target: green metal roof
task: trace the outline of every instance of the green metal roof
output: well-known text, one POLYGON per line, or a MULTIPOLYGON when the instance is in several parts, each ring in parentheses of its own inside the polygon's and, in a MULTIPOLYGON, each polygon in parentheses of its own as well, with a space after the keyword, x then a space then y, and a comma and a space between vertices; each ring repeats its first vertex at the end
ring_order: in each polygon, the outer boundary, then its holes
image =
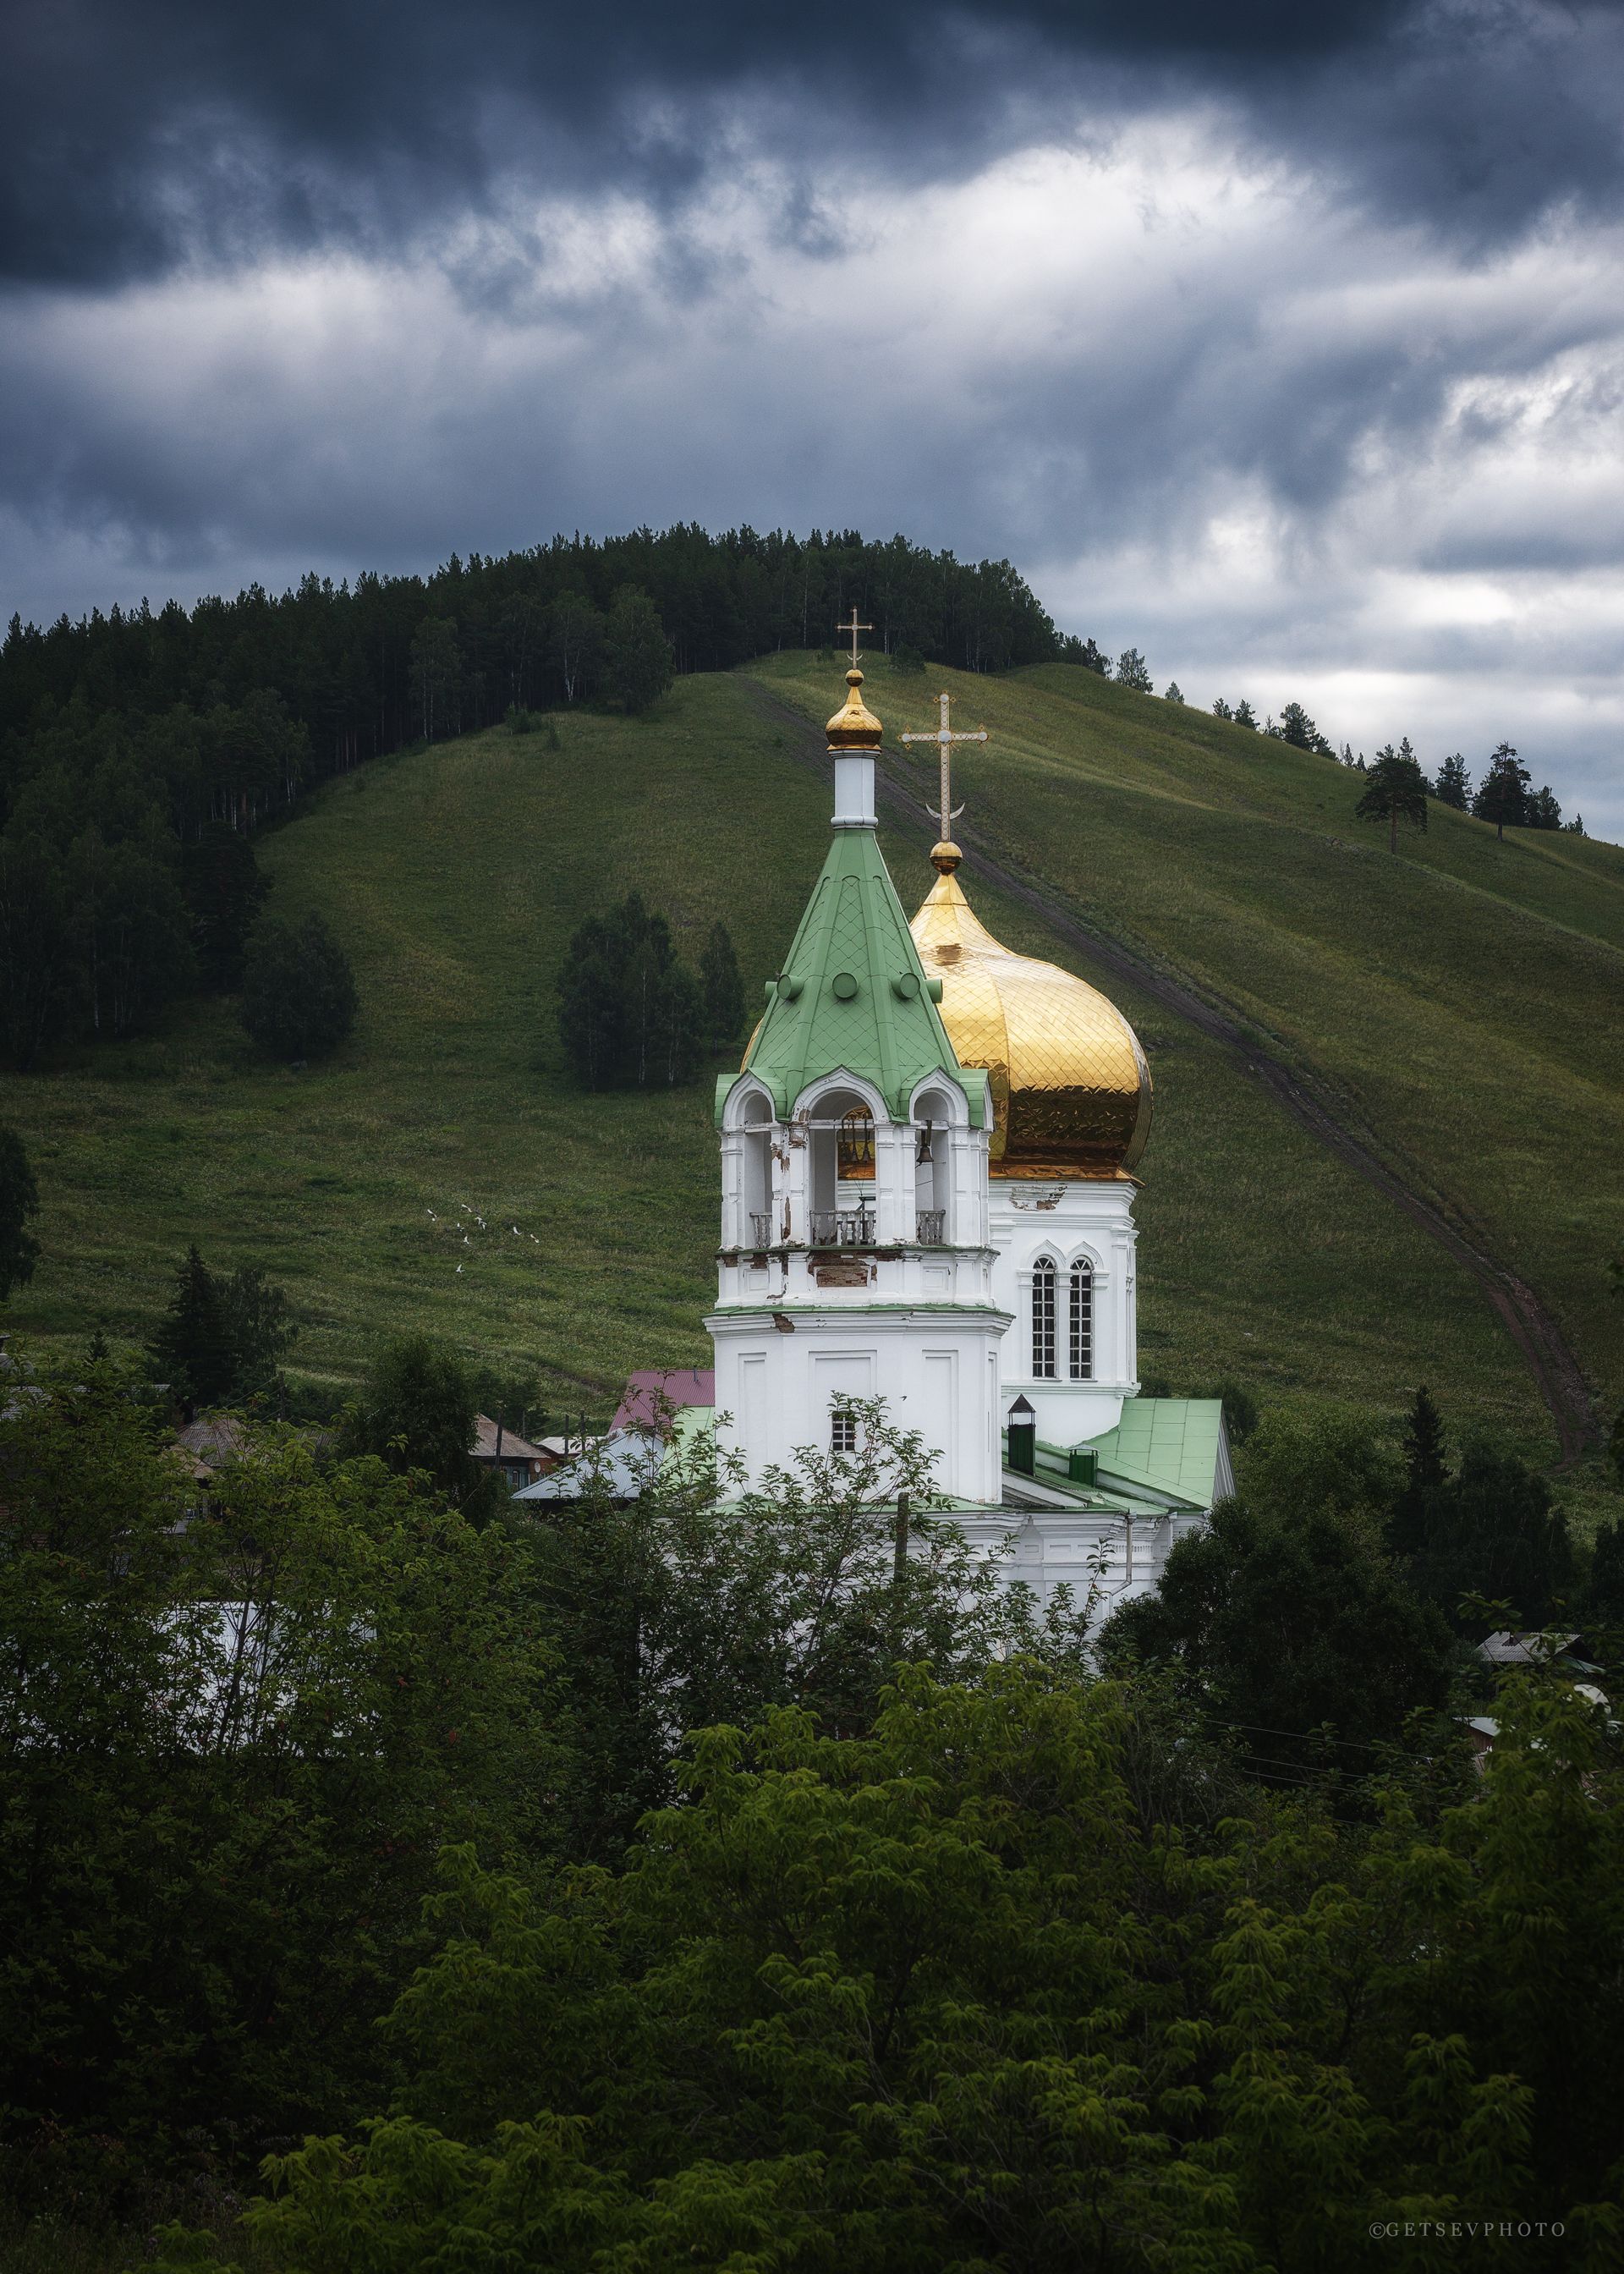
POLYGON ((1076 1449, 1094 1451, 1097 1459, 1097 1487, 1085 1487, 1070 1478, 1070 1448, 1037 1442, 1034 1481, 1076 1500, 1080 1508, 1146 1495, 1163 1505, 1177 1502, 1204 1510, 1211 1507, 1222 1491, 1230 1489, 1226 1465, 1221 1459, 1222 1422, 1222 1401, 1138 1397, 1125 1402, 1118 1427, 1079 1443, 1076 1449))
POLYGON ((1217 1485, 1222 1424, 1222 1400, 1135 1397, 1125 1402, 1117 1427, 1088 1442, 1098 1453, 1101 1472, 1167 1492, 1203 1507, 1211 1505, 1217 1485))
MULTIPOLYGON (((769 984, 769 1006, 746 1055, 743 1067, 767 1085, 782 1119, 808 1083, 841 1067, 868 1081, 880 1093, 894 1119, 906 1118, 910 1094, 922 1079, 936 1073, 951 1081, 966 1096, 974 1126, 986 1125, 986 1074, 961 1070, 932 996, 931 988, 874 834, 867 829, 838 829, 779 976, 769 984)), ((718 1111, 733 1083, 718 1084, 718 1111)))

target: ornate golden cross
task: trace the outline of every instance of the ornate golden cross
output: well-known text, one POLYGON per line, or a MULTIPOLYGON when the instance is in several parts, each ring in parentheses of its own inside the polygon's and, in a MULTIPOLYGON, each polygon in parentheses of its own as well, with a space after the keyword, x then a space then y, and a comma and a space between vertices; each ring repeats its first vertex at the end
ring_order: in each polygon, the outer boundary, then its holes
POLYGON ((852 645, 852 668, 857 668, 859 660, 857 637, 859 632, 872 629, 873 626, 868 623, 859 623, 856 617, 856 610, 853 603, 851 623, 838 624, 836 629, 844 635, 849 633, 852 645))
POLYGON ((951 697, 945 691, 940 695, 940 727, 934 732, 905 733, 898 738, 904 743, 932 742, 938 745, 940 764, 940 802, 938 817, 942 841, 951 840, 951 823, 965 809, 951 805, 951 747, 957 742, 986 742, 989 737, 984 727, 974 733, 952 731, 950 725, 951 697))

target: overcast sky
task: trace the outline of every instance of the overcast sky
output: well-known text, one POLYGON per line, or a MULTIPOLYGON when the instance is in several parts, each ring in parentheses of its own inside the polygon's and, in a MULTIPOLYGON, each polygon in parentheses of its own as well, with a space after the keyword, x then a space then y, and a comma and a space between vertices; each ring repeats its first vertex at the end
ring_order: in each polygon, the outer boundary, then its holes
POLYGON ((1624 837, 1624 7, 1531 0, 1025 0, 798 13, 793 25, 741 0, 561 8, 544 0, 463 0, 455 8, 299 0, 252 11, 203 0, 6 0, 0 47, 0 612, 33 617, 373 567, 390 570, 643 523, 853 527, 1015 561, 1064 629, 1143 652, 1192 700, 1304 701, 1332 738, 1368 750, 1408 732, 1426 762, 1509 741, 1596 832, 1624 837))

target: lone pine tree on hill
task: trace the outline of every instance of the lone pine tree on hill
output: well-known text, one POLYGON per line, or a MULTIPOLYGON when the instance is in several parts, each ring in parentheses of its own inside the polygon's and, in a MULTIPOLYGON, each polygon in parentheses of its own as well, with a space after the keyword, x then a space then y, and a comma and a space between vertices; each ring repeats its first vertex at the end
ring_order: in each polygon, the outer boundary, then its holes
POLYGON ((1427 826, 1426 782, 1407 737, 1395 753, 1390 745, 1384 747, 1367 772, 1365 787, 1355 809, 1356 818, 1388 822, 1390 851, 1396 855, 1398 822, 1402 817, 1425 832, 1427 826))
POLYGON ((1503 742, 1491 757, 1489 769, 1473 801, 1472 810, 1477 817, 1495 823, 1498 840, 1503 841, 1504 826, 1508 823, 1516 825, 1525 821, 1527 795, 1530 777, 1529 771, 1518 763, 1516 749, 1503 742))

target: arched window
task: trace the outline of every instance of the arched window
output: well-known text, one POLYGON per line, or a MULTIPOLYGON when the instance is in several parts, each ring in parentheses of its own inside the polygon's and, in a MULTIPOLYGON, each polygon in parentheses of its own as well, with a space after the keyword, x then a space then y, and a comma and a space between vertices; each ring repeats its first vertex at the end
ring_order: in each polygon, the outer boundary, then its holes
POLYGON ((1034 1267, 1032 1284, 1032 1371, 1034 1378, 1049 1379, 1056 1377, 1056 1267, 1052 1258, 1041 1257, 1034 1267))
POLYGON ((1092 1264, 1086 1258, 1073 1264, 1070 1276, 1069 1347, 1069 1376, 1075 1382, 1093 1379, 1093 1322, 1094 1274, 1092 1264))

